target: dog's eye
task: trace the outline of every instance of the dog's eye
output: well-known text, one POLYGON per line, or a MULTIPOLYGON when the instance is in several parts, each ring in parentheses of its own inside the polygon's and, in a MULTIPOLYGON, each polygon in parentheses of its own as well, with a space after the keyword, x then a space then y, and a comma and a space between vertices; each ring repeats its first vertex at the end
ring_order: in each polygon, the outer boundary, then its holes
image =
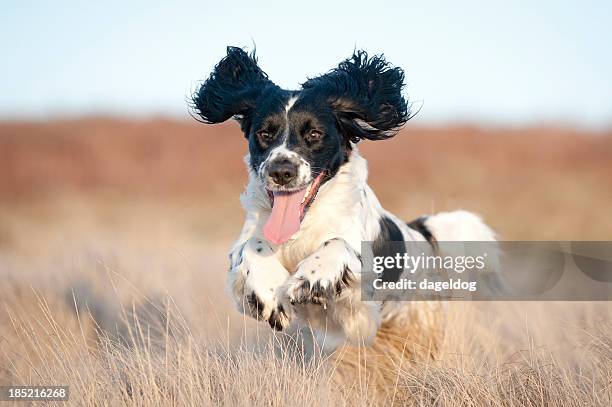
POLYGON ((317 130, 312 130, 307 133, 307 140, 311 142, 319 141, 322 138, 323 134, 321 131, 317 130))
POLYGON ((256 132, 256 135, 260 142, 265 143, 267 143, 271 141, 274 137, 270 132, 263 130, 256 132))

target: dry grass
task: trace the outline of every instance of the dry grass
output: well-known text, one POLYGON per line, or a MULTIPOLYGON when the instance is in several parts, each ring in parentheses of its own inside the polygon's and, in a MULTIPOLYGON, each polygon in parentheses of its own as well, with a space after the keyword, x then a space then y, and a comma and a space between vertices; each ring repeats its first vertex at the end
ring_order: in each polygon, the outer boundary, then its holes
MULTIPOLYGON (((242 221, 236 198, 245 179, 237 150, 244 151, 243 139, 222 127, 212 143, 209 130, 182 123, 93 120, 44 124, 3 124, 0 132, 0 384, 69 384, 72 405, 367 405, 606 406, 612 404, 612 312, 608 303, 451 303, 443 335, 407 326, 405 332, 390 332, 371 349, 342 348, 336 357, 303 357, 297 344, 281 335, 271 335, 269 328, 236 314, 222 290, 226 266, 225 252, 242 221), (227 134, 227 143, 217 143, 227 134)), ((446 130, 425 129, 402 134, 398 140, 364 148, 373 168, 372 184, 389 208, 407 218, 429 210, 460 206, 479 210, 506 237, 517 239, 607 239, 612 228, 611 139, 610 135, 582 135, 560 130, 502 130, 460 129, 446 130)))

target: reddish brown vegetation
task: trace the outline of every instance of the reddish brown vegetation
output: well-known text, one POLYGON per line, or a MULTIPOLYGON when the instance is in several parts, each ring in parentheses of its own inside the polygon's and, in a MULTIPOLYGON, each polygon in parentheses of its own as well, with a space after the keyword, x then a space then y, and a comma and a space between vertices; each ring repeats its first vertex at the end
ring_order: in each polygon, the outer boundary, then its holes
MULTIPOLYGON (((371 171, 370 181, 385 206, 407 218, 426 212, 462 207, 480 212, 496 226, 504 236, 514 238, 605 238, 612 227, 612 133, 595 134, 555 128, 502 129, 469 127, 423 128, 411 124, 395 138, 385 142, 361 144, 362 153, 369 159, 371 171)), ((235 124, 208 126, 197 123, 160 120, 92 119, 38 123, 0 123, 0 199, 7 200, 48 196, 54 197, 66 191, 91 192, 100 190, 122 196, 144 195, 159 198, 191 197, 200 199, 237 197, 247 179, 242 157, 246 152, 246 142, 235 124)), ((223 199, 210 199, 210 205, 223 204, 223 199)))

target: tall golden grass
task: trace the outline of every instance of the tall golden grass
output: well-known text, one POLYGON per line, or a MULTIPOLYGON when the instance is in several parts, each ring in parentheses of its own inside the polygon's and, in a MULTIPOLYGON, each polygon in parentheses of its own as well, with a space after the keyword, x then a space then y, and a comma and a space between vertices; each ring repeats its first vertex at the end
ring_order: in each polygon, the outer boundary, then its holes
MULTIPOLYGON (((366 350, 347 346, 331 356, 301 354, 299 343, 235 312, 223 292, 227 249, 243 218, 236 200, 245 180, 241 155, 247 150, 236 128, 224 126, 209 128, 163 120, 142 122, 90 119, 37 124, 9 123, 0 126, 0 385, 69 385, 71 405, 320 405, 513 406, 534 405, 587 406, 612 404, 612 311, 608 303, 571 302, 517 303, 450 303, 442 333, 407 326, 403 332, 383 332, 387 339, 366 350)), ((404 132, 395 140, 363 147, 364 156, 370 159, 371 181, 385 206, 407 219, 428 211, 462 207, 480 212, 507 239, 607 239, 612 229, 612 170, 612 137, 608 134, 587 134, 555 129, 483 129, 463 127, 447 129, 417 129, 404 132)))

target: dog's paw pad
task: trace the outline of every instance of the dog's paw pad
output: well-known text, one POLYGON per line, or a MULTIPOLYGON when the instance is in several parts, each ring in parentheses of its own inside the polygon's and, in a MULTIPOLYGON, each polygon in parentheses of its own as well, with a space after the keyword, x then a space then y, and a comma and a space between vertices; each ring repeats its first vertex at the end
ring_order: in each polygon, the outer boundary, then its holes
POLYGON ((287 290, 287 296, 291 305, 297 305, 309 303, 319 305, 325 308, 336 297, 340 296, 345 289, 350 287, 354 281, 354 276, 349 267, 345 266, 340 268, 339 273, 330 273, 331 278, 322 278, 312 273, 294 277, 293 281, 289 286, 287 290))
POLYGON ((245 307, 250 316, 260 321, 266 321, 274 330, 281 331, 288 327, 290 323, 290 319, 283 307, 275 301, 265 301, 254 292, 252 292, 245 297, 247 307, 245 307))
POLYGON ((320 305, 327 309, 327 301, 331 294, 329 287, 327 287, 319 281, 316 281, 312 286, 310 296, 310 301, 314 304, 320 305))
POLYGON ((335 292, 330 288, 334 286, 329 281, 317 280, 312 282, 304 278, 299 278, 288 288, 288 296, 290 304, 295 305, 310 303, 323 306, 326 309, 328 301, 335 292))

